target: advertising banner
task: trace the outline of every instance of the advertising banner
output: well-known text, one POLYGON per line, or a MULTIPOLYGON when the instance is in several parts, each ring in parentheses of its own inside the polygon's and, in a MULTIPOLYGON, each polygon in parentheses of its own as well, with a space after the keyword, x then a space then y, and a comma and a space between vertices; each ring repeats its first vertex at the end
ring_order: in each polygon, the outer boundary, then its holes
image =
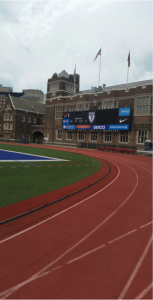
POLYGON ((84 130, 129 130, 130 128, 131 121, 132 115, 130 106, 125 108, 120 108, 108 109, 92 111, 84 111, 64 112, 63 115, 63 129, 84 130))

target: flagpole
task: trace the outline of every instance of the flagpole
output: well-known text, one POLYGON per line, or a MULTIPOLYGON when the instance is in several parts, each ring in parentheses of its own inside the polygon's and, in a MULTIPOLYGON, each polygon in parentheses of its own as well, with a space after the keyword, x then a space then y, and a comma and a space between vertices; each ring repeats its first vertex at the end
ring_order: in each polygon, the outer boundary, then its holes
MULTIPOLYGON (((100 58, 99 71, 99 76, 98 83, 98 87, 99 89, 100 78, 100 74, 101 62, 101 56, 100 54, 100 58)), ((101 49, 102 50, 102 46, 101 49)), ((102 52, 103 51, 101 51, 101 52, 102 52)))
POLYGON ((129 68, 128 66, 127 77, 127 89, 128 87, 128 78, 129 68))
MULTIPOLYGON (((75 94, 75 76, 77 75, 74 74, 74 96, 75 94)), ((77 71, 76 70, 76 63, 75 65, 75 69, 74 73, 77 71)))
POLYGON ((74 96, 75 94, 75 76, 74 78, 74 96))
POLYGON ((128 77, 129 73, 130 59, 130 51, 129 49, 128 61, 128 65, 127 78, 127 90, 128 88, 128 77))

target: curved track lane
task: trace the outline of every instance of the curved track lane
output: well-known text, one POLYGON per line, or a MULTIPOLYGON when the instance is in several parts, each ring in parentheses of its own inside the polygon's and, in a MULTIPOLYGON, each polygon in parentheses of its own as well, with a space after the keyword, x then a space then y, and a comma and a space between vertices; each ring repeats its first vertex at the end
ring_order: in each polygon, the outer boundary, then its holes
MULTIPOLYGON (((23 218, 4 225, 4 230, 0 242, 1 253, 0 298, 7 298, 68 298, 117 299, 152 298, 152 187, 152 175, 151 158, 100 152, 80 149, 80 153, 86 152, 86 154, 108 161, 111 165, 112 170, 110 175, 104 183, 97 183, 94 187, 79 193, 79 203, 73 204, 71 208, 66 207, 54 216, 49 217, 51 211, 43 209, 43 215, 39 212, 23 218)), ((69 149, 74 152, 79 150, 69 149)))

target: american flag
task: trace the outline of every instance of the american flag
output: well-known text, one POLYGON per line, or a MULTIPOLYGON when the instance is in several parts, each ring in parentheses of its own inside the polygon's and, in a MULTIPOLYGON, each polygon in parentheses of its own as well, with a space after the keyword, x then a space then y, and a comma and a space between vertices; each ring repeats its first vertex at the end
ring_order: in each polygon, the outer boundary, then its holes
POLYGON ((130 50, 128 56, 127 62, 128 60, 128 67, 130 67, 130 50))
POLYGON ((94 60, 95 61, 98 55, 101 55, 101 49, 100 49, 97 54, 94 60))

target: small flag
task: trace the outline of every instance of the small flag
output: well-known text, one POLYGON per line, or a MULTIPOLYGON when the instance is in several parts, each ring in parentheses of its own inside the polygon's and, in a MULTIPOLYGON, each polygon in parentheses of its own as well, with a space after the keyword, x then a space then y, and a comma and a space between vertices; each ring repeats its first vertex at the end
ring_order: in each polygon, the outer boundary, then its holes
POLYGON ((127 62, 128 60, 128 67, 130 67, 130 50, 128 56, 127 62))
POLYGON ((98 55, 101 55, 101 49, 100 49, 97 54, 94 60, 95 61, 98 55))
POLYGON ((76 68, 76 64, 75 66, 74 71, 74 80, 75 78, 76 68))

